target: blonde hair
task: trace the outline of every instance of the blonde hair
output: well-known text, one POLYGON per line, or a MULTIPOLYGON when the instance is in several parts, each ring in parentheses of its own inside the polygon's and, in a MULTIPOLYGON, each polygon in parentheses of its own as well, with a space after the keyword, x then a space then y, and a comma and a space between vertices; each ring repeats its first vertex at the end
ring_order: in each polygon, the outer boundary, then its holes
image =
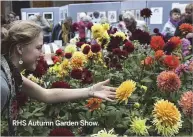
POLYGON ((13 51, 13 50, 18 44, 23 45, 27 45, 31 43, 35 38, 37 38, 42 31, 41 27, 35 23, 31 21, 18 20, 13 22, 6 28, 7 30, 2 33, 4 33, 1 45, 2 45, 2 54, 4 54, 10 56, 13 51))
POLYGON ((193 12, 193 3, 189 4, 185 7, 185 10, 191 10, 189 11, 193 12))

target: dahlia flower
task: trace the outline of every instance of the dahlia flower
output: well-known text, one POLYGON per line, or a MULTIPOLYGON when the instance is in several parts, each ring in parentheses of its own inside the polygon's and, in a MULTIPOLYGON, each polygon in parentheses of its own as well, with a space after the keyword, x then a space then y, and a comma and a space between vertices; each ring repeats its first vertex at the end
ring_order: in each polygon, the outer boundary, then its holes
POLYGON ((134 91, 135 91, 136 87, 136 82, 135 82, 132 80, 128 80, 124 82, 117 88, 116 92, 116 96, 117 100, 121 101, 121 102, 125 101, 126 105, 128 101, 128 96, 129 98, 134 91))
POLYGON ((155 126, 157 131, 158 131, 158 134, 162 134, 164 136, 173 136, 179 132, 179 128, 183 127, 182 126, 181 115, 179 111, 175 105, 167 100, 159 100, 154 104, 154 108, 152 113, 153 115, 153 121, 152 121, 155 126))
POLYGON ((179 76, 172 71, 164 71, 160 73, 157 78, 157 85, 159 89, 163 92, 173 92, 177 91, 180 87, 181 86, 181 82, 179 76))

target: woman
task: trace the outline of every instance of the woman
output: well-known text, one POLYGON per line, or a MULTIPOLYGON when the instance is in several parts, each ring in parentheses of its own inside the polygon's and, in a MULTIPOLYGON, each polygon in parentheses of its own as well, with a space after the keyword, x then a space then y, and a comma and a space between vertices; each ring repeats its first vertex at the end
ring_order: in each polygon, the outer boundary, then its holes
POLYGON ((17 102, 16 95, 22 92, 33 98, 46 103, 53 103, 69 101, 82 98, 96 97, 110 101, 112 101, 115 97, 115 88, 106 86, 105 85, 109 83, 109 80, 104 81, 96 84, 91 87, 87 88, 77 89, 45 89, 35 83, 20 75, 20 72, 24 69, 31 70, 33 71, 35 69, 39 59, 42 54, 43 37, 43 33, 41 27, 37 24, 33 22, 27 21, 16 21, 11 24, 9 29, 2 42, 1 68, 1 112, 7 109, 6 115, 8 116, 8 123, 9 131, 8 135, 15 135, 16 128, 12 124, 12 120, 18 118, 14 115, 12 105, 13 103, 17 102))

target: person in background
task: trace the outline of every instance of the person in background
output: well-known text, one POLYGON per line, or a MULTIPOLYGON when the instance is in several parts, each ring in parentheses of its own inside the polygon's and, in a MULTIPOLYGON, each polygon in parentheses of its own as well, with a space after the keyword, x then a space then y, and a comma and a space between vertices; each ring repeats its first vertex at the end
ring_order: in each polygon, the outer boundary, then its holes
POLYGON ((93 18, 92 23, 95 24, 100 22, 100 13, 97 11, 96 10, 93 14, 93 18))
POLYGON ((62 24, 62 29, 61 33, 63 34, 58 34, 62 36, 62 39, 64 43, 69 43, 69 42, 72 37, 72 18, 71 17, 67 17, 65 21, 64 19, 64 22, 62 24))
MULTIPOLYGON (((182 35, 180 31, 179 26, 184 23, 193 24, 193 4, 188 4, 185 9, 185 15, 184 19, 180 21, 177 27, 174 35, 177 36, 181 36, 182 35)), ((188 33, 185 38, 189 39, 192 44, 193 38, 193 33, 188 33)))
POLYGON ((43 30, 44 35, 43 39, 44 38, 43 42, 44 40, 44 43, 49 43, 50 41, 50 26, 49 22, 45 19, 39 14, 38 15, 34 15, 30 16, 28 20, 33 21, 37 24, 40 25, 43 30))
POLYGON ((161 32, 163 36, 167 39, 169 39, 173 36, 174 36, 175 31, 177 26, 178 26, 179 20, 180 22, 181 13, 180 9, 176 8, 175 8, 171 10, 170 13, 170 17, 169 19, 164 26, 162 32, 161 32))
POLYGON ((9 24, 14 21, 15 21, 16 14, 15 13, 11 11, 8 15, 7 25, 8 24, 9 24))
POLYGON ((123 20, 128 31, 128 36, 131 36, 132 35, 132 31, 133 33, 136 29, 140 29, 144 31, 146 30, 146 25, 145 21, 137 20, 135 18, 132 12, 128 11, 124 13, 123 16, 123 20))
POLYGON ((123 14, 120 14, 119 17, 119 22, 117 26, 119 32, 120 31, 126 33, 127 33, 128 30, 127 29, 124 21, 123 20, 123 14))
POLYGON ((16 15, 15 20, 20 20, 20 18, 21 17, 17 16, 16 15))

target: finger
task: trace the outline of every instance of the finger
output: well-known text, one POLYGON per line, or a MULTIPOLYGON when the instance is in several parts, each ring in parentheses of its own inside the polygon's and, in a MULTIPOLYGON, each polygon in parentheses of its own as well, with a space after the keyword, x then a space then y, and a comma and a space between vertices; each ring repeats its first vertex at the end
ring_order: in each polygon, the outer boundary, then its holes
POLYGON ((110 92, 110 95, 116 95, 116 92, 110 92))
POLYGON ((116 88, 107 86, 103 86, 104 89, 112 91, 116 91, 116 88))
POLYGON ((100 83, 103 85, 106 85, 110 83, 110 80, 108 79, 100 83))
POLYGON ((115 99, 116 96, 114 95, 109 95, 108 98, 113 99, 115 99))
POLYGON ((116 101, 109 98, 105 98, 105 100, 112 102, 114 102, 116 101))

